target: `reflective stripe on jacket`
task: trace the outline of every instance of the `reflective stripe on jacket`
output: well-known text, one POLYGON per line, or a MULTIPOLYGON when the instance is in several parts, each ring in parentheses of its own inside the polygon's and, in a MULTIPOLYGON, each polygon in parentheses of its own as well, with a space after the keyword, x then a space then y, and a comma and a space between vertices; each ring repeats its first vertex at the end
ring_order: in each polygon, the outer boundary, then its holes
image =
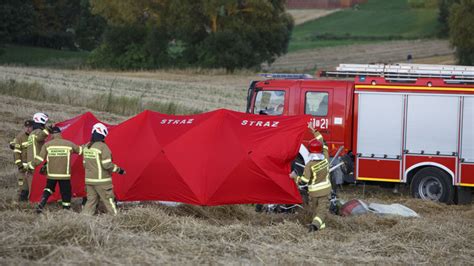
POLYGON ((28 134, 25 133, 27 132, 22 131, 9 143, 14 146, 14 151, 13 149, 14 157, 14 161, 16 165, 20 165, 28 163, 27 162, 27 154, 28 138, 28 134))
POLYGON ((113 172, 117 172, 120 168, 112 162, 112 155, 110 150, 107 145, 103 142, 95 142, 89 147, 86 145, 83 150, 84 160, 83 160, 85 171, 85 183, 88 185, 101 184, 105 184, 112 183, 111 174, 113 172))
POLYGON ((45 144, 42 148, 40 153, 33 162, 33 166, 35 167, 41 163, 45 158, 47 161, 47 173, 48 179, 61 180, 67 180, 71 178, 70 166, 71 156, 73 152, 80 155, 82 154, 82 147, 75 144, 70 141, 64 139, 58 134, 54 134, 53 139, 45 144))
POLYGON ((30 170, 34 170, 33 161, 36 159, 42 159, 39 156, 41 149, 45 142, 47 137, 49 136, 49 132, 45 129, 36 129, 32 131, 28 137, 27 148, 27 160, 28 166, 30 170))
MULTIPOLYGON (((305 167, 304 172, 302 177, 299 177, 300 180, 308 184, 308 189, 310 196, 315 197, 321 197, 329 195, 331 192, 331 185, 329 171, 329 163, 328 159, 329 157, 328 148, 324 143, 323 148, 323 153, 326 159, 318 161, 314 160, 308 162, 305 167)), ((320 141, 324 141, 321 134, 316 131, 314 136, 320 141)))

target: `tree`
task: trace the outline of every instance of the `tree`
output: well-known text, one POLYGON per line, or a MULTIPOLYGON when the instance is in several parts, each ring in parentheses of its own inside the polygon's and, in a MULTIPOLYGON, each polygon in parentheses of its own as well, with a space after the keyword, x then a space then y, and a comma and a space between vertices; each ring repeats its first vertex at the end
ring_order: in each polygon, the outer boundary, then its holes
POLYGON ((458 3, 460 1, 458 0, 439 0, 438 22, 439 22, 438 32, 438 36, 442 38, 446 38, 449 37, 449 17, 450 9, 454 3, 458 3))
POLYGON ((98 14, 105 18, 110 25, 127 25, 140 23, 157 24, 160 22, 160 13, 168 2, 170 0, 142 0, 138 1, 134 0, 91 0, 92 12, 94 14, 98 14))
POLYGON ((138 66, 140 61, 143 65, 139 68, 163 67, 170 63, 176 66, 199 66, 211 68, 225 68, 230 71, 239 68, 259 67, 262 62, 272 63, 276 57, 286 53, 293 24, 292 18, 285 11, 284 0, 144 0, 140 1, 128 0, 117 1, 111 0, 91 0, 92 13, 105 17, 108 24, 109 29, 107 34, 113 34, 115 38, 105 38, 98 49, 94 52, 90 62, 98 66, 108 62, 116 67, 125 68, 138 66), (131 40, 129 36, 125 36, 132 28, 142 35, 131 40), (128 40, 128 42, 123 42, 119 39, 128 40), (122 30, 123 34, 115 34, 122 30))
POLYGON ((91 0, 92 13, 102 16, 106 20, 108 25, 101 44, 91 55, 89 61, 92 66, 101 67, 110 67, 124 69, 156 68, 165 66, 168 61, 168 42, 169 38, 167 33, 161 22, 161 14, 164 9, 167 1, 155 0, 145 0, 141 1, 127 0, 120 1, 106 0, 91 0))
POLYGON ((474 1, 470 0, 461 0, 461 2, 453 5, 450 11, 449 21, 450 37, 450 41, 452 45, 456 48, 456 53, 459 64, 464 65, 474 65, 474 1))
POLYGON ((75 40, 80 49, 87 50, 92 50, 100 44, 101 38, 106 26, 106 20, 100 16, 92 14, 90 10, 91 8, 89 0, 81 0, 80 7, 80 13, 79 18, 77 22, 74 26, 75 32, 75 40))
POLYGON ((2 4, 0 4, 0 43, 5 43, 16 42, 25 36, 33 33, 35 29, 35 21, 36 15, 34 10, 32 1, 4 0, 2 4))
MULTIPOLYGON (((263 62, 272 63, 276 57, 286 53, 293 24, 292 17, 285 13, 283 0, 268 0, 264 1, 258 0, 202 0, 193 2, 193 15, 188 17, 189 12, 181 12, 171 11, 174 28, 173 32, 178 33, 174 37, 184 43, 185 48, 184 53, 197 56, 187 63, 194 63, 203 67, 216 68, 222 67, 232 71, 237 68, 245 68, 258 67, 263 62)), ((183 2, 189 2, 184 0, 172 2, 182 2, 177 5, 183 10, 183 2)))

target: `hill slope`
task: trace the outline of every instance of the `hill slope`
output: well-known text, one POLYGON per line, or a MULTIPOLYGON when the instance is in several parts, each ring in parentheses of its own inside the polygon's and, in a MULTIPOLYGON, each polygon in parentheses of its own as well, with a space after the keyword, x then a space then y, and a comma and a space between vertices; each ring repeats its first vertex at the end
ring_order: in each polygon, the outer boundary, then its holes
POLYGON ((405 39, 413 39, 431 37, 436 36, 437 18, 438 9, 434 8, 411 8, 406 0, 393 0, 389 1, 381 0, 372 0, 367 3, 362 5, 357 9, 347 9, 298 25, 294 28, 292 37, 290 44, 289 51, 293 51, 318 47, 345 44, 363 43, 376 40, 405 39))

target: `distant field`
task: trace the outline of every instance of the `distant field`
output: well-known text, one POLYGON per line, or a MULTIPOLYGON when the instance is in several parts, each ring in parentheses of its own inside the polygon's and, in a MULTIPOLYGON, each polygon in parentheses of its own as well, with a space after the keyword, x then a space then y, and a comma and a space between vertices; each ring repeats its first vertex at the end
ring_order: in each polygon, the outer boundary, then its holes
POLYGON ((408 39, 414 39, 432 37, 436 36, 437 16, 438 9, 434 8, 411 8, 408 4, 408 0, 371 0, 366 4, 360 5, 359 9, 347 9, 298 25, 294 28, 289 50, 290 52, 299 50, 319 47, 363 43, 385 40, 408 39))
POLYGON ((339 11, 339 9, 291 9, 286 12, 290 13, 294 20, 295 25, 299 25, 309 21, 317 19, 328 15, 335 12, 339 11))
POLYGON ((79 51, 69 51, 35 47, 31 47, 14 45, 7 45, 3 50, 3 54, 0 54, 0 64, 8 64, 30 66, 42 66, 66 68, 75 67, 83 65, 89 52, 79 51))
POLYGON ((271 65, 262 65, 266 71, 291 72, 306 72, 310 73, 319 70, 329 69, 334 67, 341 63, 360 63, 364 64, 371 63, 393 63, 406 62, 407 55, 411 54, 413 58, 413 63, 450 64, 454 64, 454 51, 450 46, 447 40, 424 39, 426 40, 402 40, 352 45, 328 47, 323 47, 312 49, 292 52, 279 58, 271 65))

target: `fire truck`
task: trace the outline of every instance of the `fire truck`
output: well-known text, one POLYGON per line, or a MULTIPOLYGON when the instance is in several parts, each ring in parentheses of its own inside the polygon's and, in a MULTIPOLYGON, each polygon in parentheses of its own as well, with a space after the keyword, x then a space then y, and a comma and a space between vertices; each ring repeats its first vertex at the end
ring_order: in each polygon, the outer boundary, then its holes
MULTIPOLYGON (((344 165, 344 182, 381 182, 387 184, 403 183, 409 185, 411 194, 418 198, 449 203, 466 203, 471 202, 474 183, 474 67, 438 65, 404 64, 387 65, 383 64, 342 64, 333 71, 321 71, 318 79, 306 74, 262 74, 268 79, 252 82, 248 90, 247 101, 247 113, 267 115, 298 115, 305 114, 311 116, 309 125, 321 132, 329 148, 331 156, 336 156, 339 151, 344 165)), ((302 166, 307 162, 309 153, 305 145, 314 137, 308 129, 294 164, 302 166)))

